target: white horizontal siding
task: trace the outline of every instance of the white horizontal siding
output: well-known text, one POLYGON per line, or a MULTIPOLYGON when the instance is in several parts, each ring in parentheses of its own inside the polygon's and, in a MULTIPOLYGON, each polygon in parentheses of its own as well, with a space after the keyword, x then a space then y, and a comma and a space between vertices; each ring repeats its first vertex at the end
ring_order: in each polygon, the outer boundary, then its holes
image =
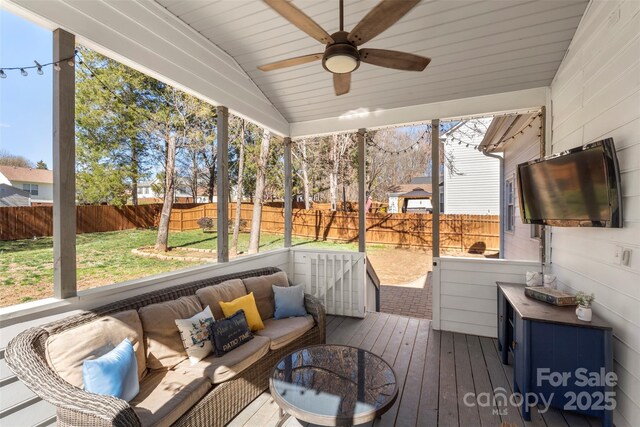
POLYGON ((508 142, 504 145, 505 171, 505 179, 513 179, 514 185, 515 227, 513 231, 505 231, 504 236, 505 246, 503 256, 509 259, 524 260, 539 260, 540 250, 539 251, 540 240, 531 238, 531 224, 523 224, 520 211, 519 196, 517 189, 517 181, 516 177, 518 164, 539 158, 540 154, 540 130, 541 118, 537 117, 531 124, 531 127, 525 129, 523 134, 518 135, 515 139, 508 142))
POLYGON ((497 337, 497 281, 520 283, 524 283, 526 271, 538 271, 540 266, 537 262, 490 259, 485 259, 450 257, 441 257, 434 275, 433 299, 434 303, 434 318, 435 324, 439 321, 440 329, 455 332, 493 337, 497 337))
POLYGON ((553 153, 611 136, 615 142, 622 175, 624 229, 552 228, 552 267, 561 287, 574 291, 595 292, 594 312, 612 324, 614 336, 614 368, 620 381, 616 390, 617 406, 614 418, 615 424, 620 427, 635 426, 640 418, 640 309, 640 189, 640 1, 622 1, 592 2, 577 31, 567 56, 561 65, 551 87, 551 98, 553 105, 553 153), (627 267, 612 263, 616 244, 633 249, 631 264, 627 267))
POLYGON ((444 148, 445 158, 444 183, 444 214, 453 214, 499 215, 500 211, 499 193, 500 189, 500 163, 498 159, 485 156, 476 149, 484 137, 484 132, 491 122, 490 118, 470 120, 462 124, 458 130, 454 130, 447 137, 444 148))

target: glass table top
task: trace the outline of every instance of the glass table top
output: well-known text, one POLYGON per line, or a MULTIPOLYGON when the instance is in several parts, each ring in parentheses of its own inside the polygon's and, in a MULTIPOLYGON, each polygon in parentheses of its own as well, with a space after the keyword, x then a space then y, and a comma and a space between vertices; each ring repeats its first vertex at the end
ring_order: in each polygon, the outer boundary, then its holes
POLYGON ((305 348, 294 352, 286 356, 278 362, 273 372, 270 383, 271 392, 275 400, 282 408, 293 415, 306 421, 327 425, 357 424, 369 421, 386 411, 395 401, 398 389, 395 375, 391 367, 382 359, 371 352, 353 347, 337 345, 319 345, 305 348))

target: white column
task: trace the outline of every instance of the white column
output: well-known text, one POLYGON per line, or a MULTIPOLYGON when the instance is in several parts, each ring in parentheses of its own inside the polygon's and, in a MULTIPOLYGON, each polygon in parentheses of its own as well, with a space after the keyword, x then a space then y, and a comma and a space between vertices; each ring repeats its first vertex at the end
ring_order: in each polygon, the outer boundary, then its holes
POLYGON ((284 180, 284 247, 292 247, 292 175, 291 152, 291 139, 288 137, 284 137, 284 173, 285 171, 284 180))
POLYGON ((76 225, 75 182, 75 67, 67 65, 67 60, 74 57, 75 49, 75 35, 57 28, 53 34, 53 61, 60 62, 60 71, 53 73, 53 211, 54 296, 61 299, 76 296, 76 225))
POLYGON ((217 134, 216 138, 217 150, 217 175, 216 179, 217 189, 217 261, 220 263, 228 262, 229 258, 228 241, 228 228, 229 224, 228 217, 229 197, 228 162, 228 108, 224 106, 217 106, 217 134))
POLYGON ((359 213, 358 217, 359 221, 359 252, 366 252, 366 210, 365 208, 367 200, 365 192, 366 184, 366 170, 365 172, 366 158, 365 133, 366 129, 360 128, 357 134, 358 156, 358 191, 359 213))
POLYGON ((437 258, 440 256, 439 243, 439 227, 440 205, 439 185, 440 177, 440 148, 439 119, 432 120, 432 130, 431 135, 432 139, 431 143, 432 149, 432 207, 432 246, 433 258, 437 258))

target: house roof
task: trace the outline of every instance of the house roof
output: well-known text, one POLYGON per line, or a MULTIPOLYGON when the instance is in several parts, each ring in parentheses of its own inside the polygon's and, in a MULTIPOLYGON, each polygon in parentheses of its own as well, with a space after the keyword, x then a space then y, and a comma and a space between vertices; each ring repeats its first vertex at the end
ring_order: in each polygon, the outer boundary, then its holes
POLYGON ((532 124, 539 114, 538 112, 527 114, 509 115, 494 118, 487 130, 483 139, 479 146, 482 151, 489 152, 503 152, 505 144, 511 140, 516 139, 519 134, 523 133, 526 128, 532 124))
POLYGON ((11 186, 7 184, 0 184, 0 206, 30 206, 30 193, 27 192, 19 188, 11 186))
POLYGON ((417 198, 431 198, 432 194, 432 193, 423 189, 419 187, 417 187, 410 191, 401 195, 401 197, 406 198, 414 199, 417 198))
POLYGON ((53 171, 44 169, 38 169, 9 166, 0 165, 0 173, 4 175, 9 181, 16 181, 34 183, 44 183, 53 184, 53 171))

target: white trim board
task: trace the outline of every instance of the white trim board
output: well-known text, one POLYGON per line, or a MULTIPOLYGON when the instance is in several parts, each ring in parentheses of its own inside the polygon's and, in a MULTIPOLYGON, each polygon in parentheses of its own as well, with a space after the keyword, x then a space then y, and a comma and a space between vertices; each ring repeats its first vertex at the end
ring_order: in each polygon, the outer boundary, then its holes
POLYGON ((422 123, 433 119, 448 120, 470 116, 503 114, 507 112, 512 113, 536 109, 547 104, 548 87, 541 87, 525 90, 451 100, 427 104, 408 106, 394 109, 374 111, 360 110, 345 112, 342 116, 302 122, 291 123, 290 128, 291 139, 315 135, 321 135, 339 132, 355 131, 360 128, 373 129, 394 126, 422 123))

